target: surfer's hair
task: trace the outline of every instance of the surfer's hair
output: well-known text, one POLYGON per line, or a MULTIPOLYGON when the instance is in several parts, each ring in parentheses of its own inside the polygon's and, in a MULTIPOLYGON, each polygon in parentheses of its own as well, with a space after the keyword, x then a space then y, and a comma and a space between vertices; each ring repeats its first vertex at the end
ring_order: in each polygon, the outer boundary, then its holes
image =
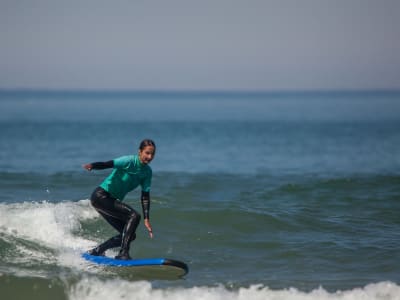
POLYGON ((154 147, 154 151, 155 153, 156 147, 155 142, 153 140, 149 139, 145 139, 140 143, 139 150, 142 151, 143 151, 145 147, 150 146, 154 147))

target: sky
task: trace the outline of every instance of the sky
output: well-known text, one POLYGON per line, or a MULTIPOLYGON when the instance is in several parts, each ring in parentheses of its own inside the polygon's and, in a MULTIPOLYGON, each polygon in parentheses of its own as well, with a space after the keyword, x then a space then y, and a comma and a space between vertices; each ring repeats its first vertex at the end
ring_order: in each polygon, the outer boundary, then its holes
POLYGON ((0 89, 20 89, 151 90, 255 90, 259 91, 284 90, 335 90, 400 89, 400 0, 198 0, 112 0, 0 0, 0 89))

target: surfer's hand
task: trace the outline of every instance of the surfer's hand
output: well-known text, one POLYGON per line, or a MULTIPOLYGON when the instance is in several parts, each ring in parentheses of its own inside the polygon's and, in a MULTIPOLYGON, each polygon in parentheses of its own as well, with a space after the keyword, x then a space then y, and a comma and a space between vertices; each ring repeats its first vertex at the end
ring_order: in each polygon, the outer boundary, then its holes
POLYGON ((144 222, 144 224, 148 231, 151 238, 153 238, 153 234, 152 227, 150 223, 149 219, 145 219, 144 222))
POLYGON ((88 163, 90 164, 86 164, 82 165, 83 168, 89 171, 93 170, 92 169, 92 164, 88 163))

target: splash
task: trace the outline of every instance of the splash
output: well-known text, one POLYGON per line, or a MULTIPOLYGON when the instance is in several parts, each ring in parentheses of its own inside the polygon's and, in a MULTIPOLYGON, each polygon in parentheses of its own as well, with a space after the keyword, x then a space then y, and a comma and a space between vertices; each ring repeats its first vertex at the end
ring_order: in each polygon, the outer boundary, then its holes
POLYGON ((0 204, 0 242, 2 239, 6 246, 2 251, 2 258, 4 262, 3 268, 8 269, 7 273, 11 272, 20 275, 41 276, 49 270, 48 266, 64 266, 78 270, 86 269, 80 258, 80 253, 85 250, 95 245, 95 241, 85 238, 79 235, 81 231, 81 222, 85 220, 96 218, 97 216, 96 212, 91 208, 88 200, 83 200, 76 202, 70 202, 50 203, 45 201, 41 202, 30 202, 6 204, 0 204))
POLYGON ((89 245, 91 242, 73 234, 80 230, 81 220, 93 218, 98 216, 89 206, 89 200, 82 200, 76 203, 72 202, 51 203, 47 202, 30 202, 7 204, 0 204, 0 233, 4 236, 11 236, 20 238, 29 241, 36 242, 41 245, 54 249, 63 249, 67 248, 76 250, 89 245))
POLYGON ((131 282, 120 280, 113 280, 103 281, 92 278, 85 278, 72 287, 69 294, 70 300, 85 300, 128 299, 178 300, 182 299, 222 300, 232 299, 237 300, 259 299, 282 300, 362 300, 376 300, 381 299, 392 300, 396 300, 400 299, 400 286, 390 282, 383 282, 374 284, 370 284, 362 288, 357 288, 345 291, 339 291, 331 293, 322 288, 316 289, 309 292, 303 292, 297 289, 292 288, 281 290, 273 290, 267 287, 260 285, 252 285, 246 288, 243 287, 236 290, 229 290, 222 286, 216 287, 198 287, 166 289, 154 289, 149 282, 131 282))

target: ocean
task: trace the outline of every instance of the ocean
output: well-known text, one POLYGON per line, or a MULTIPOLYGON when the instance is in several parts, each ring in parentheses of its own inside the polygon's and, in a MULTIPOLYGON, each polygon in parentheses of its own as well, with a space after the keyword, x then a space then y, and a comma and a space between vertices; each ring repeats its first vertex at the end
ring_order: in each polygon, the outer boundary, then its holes
MULTIPOLYGON (((205 299, 400 299, 400 91, 302 92, 150 92, 1 90, 0 98, 0 299, 205 299), (88 198, 97 185, 109 174, 110 170, 87 172, 81 166, 85 163, 108 160, 124 155, 136 153, 140 140, 150 138, 156 142, 157 154, 151 165, 153 171, 151 217, 155 239, 150 239, 143 225, 139 224, 137 240, 132 244, 131 256, 140 258, 163 257, 185 261, 191 270, 185 277, 176 279, 155 278, 150 274, 95 266, 83 260, 80 254, 116 233, 90 206, 88 198)), ((141 212, 139 189, 128 194, 125 201, 141 212)))

